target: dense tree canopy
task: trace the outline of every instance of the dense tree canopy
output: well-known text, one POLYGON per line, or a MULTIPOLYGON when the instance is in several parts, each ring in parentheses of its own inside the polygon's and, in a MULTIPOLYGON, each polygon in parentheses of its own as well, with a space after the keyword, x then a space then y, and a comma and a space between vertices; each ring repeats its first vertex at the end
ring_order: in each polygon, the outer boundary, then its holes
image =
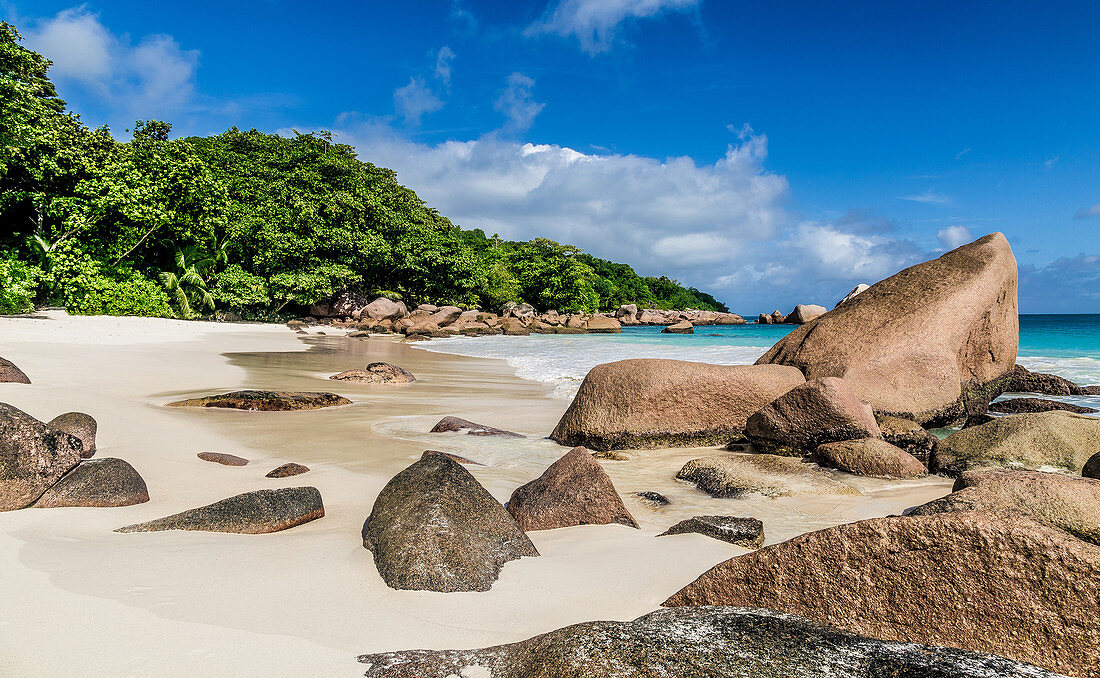
POLYGON ((155 120, 135 122, 130 141, 117 142, 106 128, 90 129, 60 101, 48 76, 49 60, 23 47, 15 27, 0 22, 0 313, 22 312, 42 302, 64 304, 71 312, 191 317, 221 308, 257 318, 298 311, 347 288, 399 297, 411 303, 433 302, 494 308, 508 301, 526 301, 541 309, 576 312, 614 309, 627 302, 646 307, 728 310, 713 297, 665 278, 640 277, 631 267, 599 259, 572 247, 544 239, 515 243, 457 227, 397 181, 395 172, 359 160, 352 146, 336 143, 328 132, 283 136, 233 128, 217 136, 170 139, 171 125, 155 120))

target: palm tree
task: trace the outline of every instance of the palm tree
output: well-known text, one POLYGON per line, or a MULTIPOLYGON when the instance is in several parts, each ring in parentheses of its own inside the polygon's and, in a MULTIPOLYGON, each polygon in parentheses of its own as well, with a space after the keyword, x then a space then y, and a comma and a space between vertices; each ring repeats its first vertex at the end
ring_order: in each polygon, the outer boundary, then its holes
POLYGON ((194 306, 214 310, 214 299, 208 288, 204 273, 216 263, 216 259, 192 246, 177 250, 175 254, 176 271, 162 272, 159 277, 179 311, 180 317, 190 319, 196 315, 193 311, 194 306))

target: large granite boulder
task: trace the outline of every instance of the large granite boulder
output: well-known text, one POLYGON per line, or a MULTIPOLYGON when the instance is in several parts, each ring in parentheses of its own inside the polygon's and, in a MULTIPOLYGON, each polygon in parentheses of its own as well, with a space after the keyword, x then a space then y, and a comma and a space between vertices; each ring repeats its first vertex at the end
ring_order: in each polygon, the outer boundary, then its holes
POLYGON ((539 555, 531 541, 509 513, 457 462, 444 455, 426 453, 422 458, 393 477, 378 496, 363 530, 363 546, 372 551, 377 570, 387 585, 395 589, 448 592, 489 590, 506 562, 522 557, 539 555))
POLYGON ((379 321, 384 320, 397 320, 409 315, 407 308, 403 302, 393 300, 383 297, 379 297, 365 306, 361 312, 361 317, 367 317, 373 320, 379 321))
POLYGON ((590 333, 622 333, 622 325, 618 320, 599 314, 589 317, 585 324, 585 328, 590 333))
POLYGON ((462 309, 454 306, 445 306, 440 308, 429 317, 426 321, 436 326, 440 327, 454 323, 462 315, 462 309))
POLYGON ((114 458, 102 458, 82 461, 47 490, 32 506, 39 508, 80 507, 117 507, 133 505, 149 501, 148 487, 140 474, 126 461, 114 458))
POLYGON ((328 377, 332 380, 390 384, 401 383, 410 383, 416 381, 412 373, 398 366, 384 362, 374 362, 367 365, 365 369, 354 369, 335 374, 328 377))
POLYGON ((956 475, 968 469, 984 467, 1009 467, 1034 470, 1049 467, 1064 469, 1075 474, 1080 474, 1087 459, 1100 448, 1100 418, 1060 411, 1020 414, 995 418, 986 423, 959 431, 938 442, 932 454, 930 467, 934 472, 956 475))
POLYGON ((906 451, 927 465, 931 452, 938 440, 936 436, 912 420, 888 415, 876 415, 876 420, 883 438, 887 442, 906 451))
POLYGON ((237 495, 208 505, 158 519, 119 528, 114 531, 122 533, 176 530, 221 532, 245 534, 264 534, 288 529, 322 517, 325 513, 320 492, 314 487, 300 487, 258 490, 237 495))
POLYGON ((501 329, 503 334, 509 336, 525 336, 529 335, 531 331, 523 323, 523 321, 513 317, 507 317, 501 323, 501 329))
POLYGON ((0 383, 14 383, 31 384, 30 380, 22 370, 10 361, 0 357, 0 383))
POLYGON ((664 536, 689 533, 695 533, 748 548, 758 548, 764 543, 764 533, 763 524, 759 519, 748 517, 724 516, 708 515, 706 516, 695 516, 674 525, 657 536, 664 536))
POLYGON ((811 380, 788 391, 749 417, 745 427, 745 436, 761 451, 792 456, 803 456, 824 443, 870 437, 882 437, 872 409, 858 397, 843 379, 832 377, 811 380))
POLYGON ((857 475, 885 478, 905 479, 926 476, 926 470, 924 464, 911 454, 881 439, 873 438, 862 439, 832 442, 818 446, 812 456, 813 461, 825 467, 834 468, 857 475))
POLYGON ((963 472, 956 480, 951 494, 911 509, 906 515, 929 515, 941 513, 977 510, 1004 516, 1023 516, 1067 532, 1081 539, 1100 545, 1100 480, 1042 472, 1004 469, 981 469, 963 472))
POLYGON ((872 519, 809 533, 720 563, 666 601, 666 606, 729 605, 766 608, 805 617, 845 630, 885 640, 934 644, 996 654, 1075 676, 1100 677, 1100 653, 1095 652, 1100 623, 1096 602, 1100 597, 1100 548, 1031 520, 971 512, 872 519))
POLYGON ((1097 409, 1059 401, 1037 398, 1023 397, 1025 398, 1011 398, 991 403, 987 409, 991 412, 1010 414, 1044 412, 1059 410, 1080 414, 1095 413, 1097 409))
POLYGON ((332 316, 359 318, 363 309, 369 304, 370 300, 365 295, 360 292, 354 291, 345 291, 334 297, 329 305, 329 312, 332 316))
POLYGON ((551 434, 552 439, 564 445, 581 445, 598 450, 723 444, 741 433, 749 416, 782 394, 805 381, 798 369, 782 366, 724 366, 674 360, 650 359, 631 359, 596 366, 586 376, 573 401, 551 434))
POLYGON ((67 433, 81 440, 82 444, 82 458, 89 458, 95 455, 96 447, 97 423, 93 416, 80 412, 69 412, 59 415, 47 423, 48 426, 67 433))
POLYGON ((32 504, 51 486, 80 462, 84 447, 80 439, 49 426, 11 405, 0 403, 0 511, 20 509, 32 504))
POLYGON ((617 310, 615 315, 621 322, 623 324, 629 325, 638 324, 638 314, 639 310, 637 304, 624 304, 617 310))
POLYGON ((505 506, 522 528, 527 531, 584 525, 598 525, 616 523, 637 528, 637 524, 623 503, 612 482, 602 467, 584 447, 576 447, 551 465, 540 477, 516 489, 505 506))
POLYGON ((1055 674, 997 656, 924 645, 883 642, 839 631, 806 619, 765 610, 730 607, 683 607, 656 611, 632 621, 601 621, 580 623, 515 643, 474 650, 412 650, 363 655, 358 660, 367 665, 366 678, 673 678, 991 678, 1060 678, 1055 674))
POLYGON ((925 425, 943 425, 963 420, 969 411, 983 410, 990 399, 1001 392, 1014 366, 1018 344, 1017 277, 1016 263, 1005 236, 995 233, 946 253, 938 259, 913 266, 876 284, 825 315, 795 329, 758 360, 758 364, 780 364, 798 367, 808 378, 843 377, 861 399, 869 402, 876 412, 904 416, 925 425))
POLYGON ((858 491, 834 478, 832 474, 795 458, 763 454, 746 454, 742 455, 718 455, 694 459, 686 463, 677 474, 675 478, 695 483, 699 489, 717 498, 741 498, 751 494, 759 494, 770 497, 827 495, 858 495, 858 491))
POLYGON ((286 411, 309 410, 351 404, 350 400, 334 393, 322 392, 294 392, 251 390, 241 390, 227 393, 184 400, 165 404, 169 407, 186 407, 225 408, 252 411, 286 411))
POLYGON ((689 320, 683 320, 667 326, 662 329, 662 333, 681 334, 694 334, 694 326, 689 320))
POLYGON ((787 315, 784 321, 787 324, 793 324, 800 325, 811 321, 825 314, 827 311, 824 306, 816 305, 797 304, 791 313, 787 315))

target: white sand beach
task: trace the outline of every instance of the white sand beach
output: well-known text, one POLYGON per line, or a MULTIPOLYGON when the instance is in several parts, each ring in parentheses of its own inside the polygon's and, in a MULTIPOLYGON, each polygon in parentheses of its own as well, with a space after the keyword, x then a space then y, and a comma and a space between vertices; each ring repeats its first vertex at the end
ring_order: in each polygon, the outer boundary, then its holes
POLYGON ((469 648, 514 641, 584 620, 633 618, 645 614, 709 567, 747 550, 696 534, 654 538, 674 522, 701 513, 752 516, 763 519, 768 544, 826 526, 894 513, 949 492, 950 481, 936 477, 906 482, 844 477, 864 493, 859 496, 715 500, 673 476, 687 460, 714 452, 700 449, 629 452, 630 460, 602 462, 642 529, 614 525, 578 527, 530 533, 542 557, 509 562, 490 592, 448 594, 391 590, 383 583, 359 534, 378 492, 393 475, 431 448, 454 452, 486 464, 468 468, 499 501, 567 451, 545 438, 569 402, 546 397, 548 386, 520 379, 502 362, 417 351, 389 337, 352 339, 336 334, 297 335, 283 326, 192 322, 141 318, 73 317, 51 310, 32 317, 0 318, 0 354, 26 371, 33 384, 0 384, 0 399, 44 420, 73 409, 92 414, 99 424, 97 457, 119 457, 131 463, 148 483, 151 502, 122 508, 26 509, 0 513, 0 564, 6 600, 0 615, 0 676, 362 676, 357 654, 411 648, 469 648), (261 535, 178 532, 119 534, 112 530, 258 488, 317 486, 324 499, 326 517, 283 532, 261 535), (172 399, 240 388, 333 391, 354 400, 353 405, 317 411, 260 413, 163 408, 172 399), (419 381, 398 387, 329 381, 327 375, 378 359, 413 371, 419 381), (439 418, 451 414, 525 434, 525 440, 426 433, 439 418), (205 449, 248 457, 245 467, 222 466, 195 458, 205 449), (289 460, 308 465, 310 473, 287 479, 265 479, 266 472, 289 460), (659 509, 628 494, 656 490, 673 500, 659 509))

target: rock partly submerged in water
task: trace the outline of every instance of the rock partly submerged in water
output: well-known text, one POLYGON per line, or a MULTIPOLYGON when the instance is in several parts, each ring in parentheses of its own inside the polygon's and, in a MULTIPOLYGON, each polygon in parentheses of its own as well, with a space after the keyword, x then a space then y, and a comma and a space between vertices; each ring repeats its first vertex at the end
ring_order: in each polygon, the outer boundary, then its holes
POLYGON ((679 334, 694 334, 694 326, 690 321, 684 320, 667 326, 662 329, 662 333, 679 334))
POLYGON ((39 508, 81 507, 118 507, 139 504, 149 501, 148 488, 143 478, 127 461, 114 458, 102 458, 82 461, 47 490, 32 506, 39 508))
POLYGON ((886 640, 943 645, 996 654, 1074 676, 1100 677, 1100 653, 1095 652, 1100 619, 1095 610, 1100 592, 1100 549, 1060 531, 1025 518, 1010 518, 975 512, 878 518, 813 532, 722 562, 667 600, 666 606, 731 605, 768 608, 805 617, 852 632, 886 640))
POLYGON ((17 366, 9 360, 0 357, 0 383, 13 383, 30 384, 31 382, 25 373, 17 366))
POLYGON ((874 285, 828 313, 795 329, 758 360, 758 364, 779 364, 799 367, 808 378, 843 377, 860 398, 869 402, 877 413, 900 415, 924 425, 943 425, 963 420, 968 412, 980 409, 1001 392, 1015 364, 1018 341, 1017 280, 1016 262, 1005 236, 995 233, 946 253, 938 259, 913 266, 874 285))
POLYGON ((689 446, 723 444, 741 433, 749 416, 779 396, 805 381, 798 369, 782 366, 728 366, 664 359, 630 359, 596 366, 587 374, 576 396, 550 436, 562 445, 582 445, 595 450, 689 446))
POLYGON ((836 469, 857 475, 883 478, 902 479, 921 477, 927 474, 924 464, 911 454, 881 439, 873 438, 841 441, 824 444, 817 447, 811 459, 822 466, 836 469))
POLYGON ((30 505, 42 496, 45 491, 80 462, 84 444, 76 437, 51 427, 19 409, 4 403, 0 403, 0 511, 20 509, 30 505))
POLYGON ((1032 372, 1019 364, 1015 365, 1003 390, 1007 392, 1018 393, 1037 393, 1047 395, 1065 396, 1076 395, 1090 395, 1089 387, 1082 387, 1067 379, 1056 375, 1032 372))
POLYGON ((748 418, 745 428, 745 436, 761 451, 792 456, 803 456, 822 444, 837 441, 882 436, 871 408, 857 397, 842 378, 827 377, 820 379, 814 379, 793 388, 748 418))
POLYGON ((186 407, 225 408, 252 411, 287 411, 310 410, 351 404, 350 400, 334 393, 322 392, 296 392, 253 390, 242 390, 223 394, 183 400, 166 404, 169 407, 186 407))
POLYGON ((271 478, 285 478, 299 475, 310 471, 309 467, 301 464, 291 462, 279 466, 268 472, 264 477, 271 478))
POLYGON ((395 383, 410 383, 416 381, 414 375, 408 371, 398 366, 383 362, 374 362, 367 365, 365 369, 352 369, 328 377, 332 380, 390 384, 395 383))
POLYGON ((764 454, 741 454, 737 455, 718 455, 691 460, 677 473, 676 478, 695 483, 699 489, 717 498, 740 498, 750 494, 759 494, 771 497, 826 495, 858 495, 857 490, 835 479, 831 473, 795 458, 764 454))
POLYGON ((951 494, 924 504, 908 511, 906 515, 922 515, 977 510, 1004 516, 1022 516, 1065 531, 1081 539, 1100 545, 1100 480, 1042 472, 1004 469, 981 469, 963 472, 956 480, 951 494))
POLYGON ((902 678, 1058 678, 1055 674, 999 657, 945 648, 879 641, 836 630, 799 617, 757 609, 726 607, 688 607, 658 610, 632 621, 596 621, 573 625, 515 643, 474 650, 411 650, 359 656, 359 661, 367 665, 366 678, 453 678, 459 676, 494 678, 628 678, 659 677, 724 678, 902 678))
POLYGON ((758 548, 764 543, 763 523, 756 518, 715 515, 708 515, 694 517, 681 521, 657 536, 663 536, 690 533, 696 533, 747 548, 758 548))
POLYGON ((991 403, 988 410, 992 412, 1011 414, 1022 413, 1030 413, 1054 411, 1065 411, 1080 414, 1095 413, 1098 409, 1053 400, 1027 397, 1029 398, 1012 398, 991 403))
POLYGON ((47 425, 76 437, 81 440, 83 448, 81 456, 86 459, 94 456, 96 448, 97 422, 92 416, 81 412, 68 412, 60 415, 49 421, 47 425))
POLYGON ((449 457, 439 454, 427 454, 422 458, 393 477, 378 496, 363 530, 363 547, 371 550, 378 572, 387 585, 395 589, 449 592, 489 590, 506 562, 525 556, 538 556, 537 550, 511 515, 477 481, 470 473, 449 457))
POLYGON ((525 438, 520 434, 480 424, 454 416, 447 416, 442 419, 431 429, 430 433, 455 432, 466 431, 467 435, 482 436, 490 436, 514 438, 525 438))
POLYGON ((525 531, 552 529, 582 525, 599 525, 616 523, 636 528, 637 524, 623 503, 606 472, 584 447, 576 447, 555 462, 538 478, 516 489, 505 507, 525 531))
POLYGON ((234 466, 236 467, 248 465, 249 460, 232 454, 209 451, 204 451, 195 455, 201 460, 228 466, 234 466))
POLYGON ((1011 467, 1020 469, 1037 470, 1047 467, 1063 469, 1074 474, 1080 474, 1086 461, 1100 446, 1100 418, 1059 411, 1010 415, 996 418, 987 423, 961 430, 938 442, 933 452, 930 467, 934 472, 956 475, 968 469, 984 467, 1011 467))
POLYGON ((119 528, 114 531, 124 533, 176 530, 222 532, 245 534, 264 534, 288 529, 323 517, 325 513, 320 492, 314 487, 300 487, 258 490, 241 494, 204 506, 162 518, 119 528))

